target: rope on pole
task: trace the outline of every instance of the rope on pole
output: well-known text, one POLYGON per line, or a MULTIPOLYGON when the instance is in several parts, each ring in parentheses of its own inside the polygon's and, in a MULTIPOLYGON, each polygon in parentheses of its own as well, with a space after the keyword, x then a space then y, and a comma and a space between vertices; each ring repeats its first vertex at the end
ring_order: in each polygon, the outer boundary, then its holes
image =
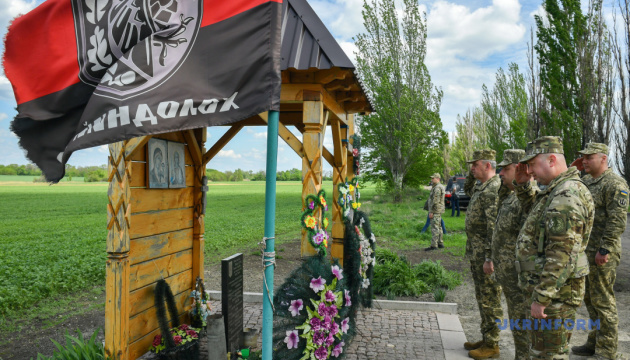
POLYGON ((268 298, 272 308, 273 312, 275 312, 275 308, 272 300, 270 294, 269 288, 267 282, 265 271, 267 267, 273 266, 275 269, 276 262, 275 255, 275 251, 270 252, 266 252, 267 244, 266 245, 267 240, 275 240, 275 237, 263 237, 262 241, 258 243, 261 247, 262 258, 263 274, 263 279, 264 285, 266 289, 266 294, 268 298))

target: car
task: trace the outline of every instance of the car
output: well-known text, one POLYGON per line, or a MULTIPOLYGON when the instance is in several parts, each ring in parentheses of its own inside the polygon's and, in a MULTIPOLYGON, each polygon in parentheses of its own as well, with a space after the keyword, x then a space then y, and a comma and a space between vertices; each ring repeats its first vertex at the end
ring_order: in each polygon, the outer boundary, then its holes
POLYGON ((445 205, 447 208, 451 208, 451 190, 453 186, 453 182, 457 184, 458 188, 457 195, 458 193, 460 209, 466 209, 471 198, 465 194, 464 190, 464 186, 467 178, 463 175, 457 175, 448 179, 448 181, 445 190, 446 191, 445 198, 445 205))

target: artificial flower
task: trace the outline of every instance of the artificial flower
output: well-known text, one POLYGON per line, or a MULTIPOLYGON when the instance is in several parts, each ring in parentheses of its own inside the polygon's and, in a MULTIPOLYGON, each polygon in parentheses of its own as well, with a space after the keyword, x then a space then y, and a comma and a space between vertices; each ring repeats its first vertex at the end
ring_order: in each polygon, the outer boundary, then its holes
POLYGON ((335 335, 339 333, 339 325, 335 322, 333 322, 330 330, 330 334, 335 335))
POLYGON ((348 187, 350 193, 354 192, 354 187, 351 183, 348 187))
POLYGON ((300 299, 296 299, 298 300, 292 300, 290 305, 289 310, 294 317, 298 315, 303 308, 303 301, 300 299))
POLYGON ((327 208, 327 204, 325 198, 322 196, 319 197, 320 202, 323 207, 327 208))
POLYGON ((334 338, 332 332, 330 332, 326 338, 325 340, 325 344, 329 347, 332 346, 334 342, 334 338))
POLYGON ((310 216, 310 215, 305 218, 305 223, 306 227, 313 229, 317 224, 317 220, 314 216, 310 216))
POLYGON ((178 335, 174 336, 173 338, 175 345, 180 345, 182 342, 182 337, 178 335))
POLYGON ((355 147, 352 151, 353 157, 357 157, 359 154, 359 150, 356 148, 355 147))
POLYGON ((346 289, 345 291, 344 289, 345 306, 351 306, 352 303, 351 300, 350 292, 346 289))
POLYGON ((367 289, 370 285, 370 280, 366 278, 364 278, 362 283, 362 287, 367 289))
POLYGON ((315 317, 313 317, 309 322, 312 331, 316 331, 321 329, 321 321, 319 318, 315 317))
POLYGON ((352 208, 356 210, 359 206, 359 203, 354 202, 353 204, 352 202, 352 208))
POLYGON ((332 272, 335 277, 339 280, 343 279, 343 275, 342 274, 343 270, 337 265, 333 265, 335 266, 332 266, 332 272))
POLYGON ((327 228, 329 224, 329 222, 328 218, 324 218, 323 223, 324 228, 327 228))
POLYGON ((311 289, 317 293, 324 289, 326 282, 326 280, 321 278, 321 276, 317 278, 319 279, 312 279, 309 286, 310 286, 311 289))
POLYGON ((336 300, 336 296, 334 294, 331 290, 328 290, 325 295, 325 300, 328 302, 332 303, 336 300))
POLYGON ((310 201, 308 207, 309 209, 313 210, 315 206, 315 203, 312 201, 310 201))
POLYGON ((318 314, 321 316, 325 316, 326 314, 326 307, 324 303, 325 302, 320 302, 318 308, 318 314))
POLYGON ((289 349, 295 348, 297 349, 299 341, 298 332, 297 330, 294 330, 290 331, 286 331, 286 336, 284 340, 284 341, 287 345, 288 350, 289 349))
POLYGON ((325 330, 318 330, 320 331, 315 331, 313 335, 313 343, 316 345, 323 345, 326 339, 326 334, 325 330))
POLYGON ((340 357, 339 356, 343 351, 343 346, 346 344, 342 341, 335 346, 332 351, 332 355, 336 357, 340 357))
POLYGON ((347 334, 347 333, 349 329, 349 319, 347 316, 341 323, 341 329, 342 333, 347 334))
POLYGON ((320 231, 315 235, 313 237, 313 242, 317 245, 319 245, 323 243, 325 239, 325 235, 324 233, 320 231))
POLYGON ((327 359, 328 355, 328 352, 326 347, 325 346, 321 346, 316 350, 315 351, 314 355, 317 360, 323 360, 327 359))

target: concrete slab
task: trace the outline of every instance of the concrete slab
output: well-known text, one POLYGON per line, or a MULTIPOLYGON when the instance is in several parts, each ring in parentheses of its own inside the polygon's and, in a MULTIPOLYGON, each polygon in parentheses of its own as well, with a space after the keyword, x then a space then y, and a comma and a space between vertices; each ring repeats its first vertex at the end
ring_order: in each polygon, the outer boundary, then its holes
POLYGON ((440 331, 440 335, 442 340, 442 344, 445 351, 448 350, 459 350, 463 349, 463 344, 467 341, 464 333, 459 331, 449 331, 443 330, 445 331, 440 331))
POLYGON ((463 332, 463 328, 459 320, 459 317, 455 314, 436 313, 440 330, 457 331, 463 332))
POLYGON ((468 351, 462 348, 461 350, 444 350, 445 358, 447 360, 469 360, 470 358, 468 355, 468 351))

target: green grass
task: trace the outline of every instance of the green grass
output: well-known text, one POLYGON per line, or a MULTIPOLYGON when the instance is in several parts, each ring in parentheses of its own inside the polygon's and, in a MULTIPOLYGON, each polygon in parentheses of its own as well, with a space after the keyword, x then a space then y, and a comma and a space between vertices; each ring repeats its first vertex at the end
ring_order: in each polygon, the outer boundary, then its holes
MULTIPOLYGON (((19 182, 32 183, 34 179, 40 178, 38 176, 26 175, 0 175, 0 183, 5 182, 19 182)), ((73 177, 71 182, 74 183, 77 182, 84 183, 84 177, 73 177)), ((60 182, 65 183, 70 182, 67 178, 63 178, 60 182)))

